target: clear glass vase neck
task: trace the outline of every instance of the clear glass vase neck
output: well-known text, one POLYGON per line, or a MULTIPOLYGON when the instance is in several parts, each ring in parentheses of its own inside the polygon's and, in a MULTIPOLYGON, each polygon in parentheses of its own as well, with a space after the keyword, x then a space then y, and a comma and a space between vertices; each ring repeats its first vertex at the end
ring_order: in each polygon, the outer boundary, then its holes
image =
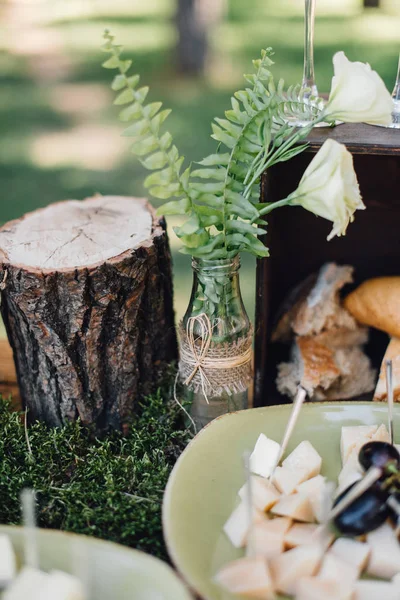
MULTIPOLYGON (((238 255, 231 259, 204 260, 196 258, 192 259, 193 281, 191 296, 188 308, 183 319, 183 327, 187 326, 189 319, 198 317, 203 314, 207 315, 210 321, 212 329, 212 338, 214 342, 220 342, 233 341, 239 337, 247 335, 250 330, 250 322, 244 306, 241 294, 239 276, 240 260, 238 255)), ((201 324, 195 324, 195 329, 200 336, 201 330, 201 324)))

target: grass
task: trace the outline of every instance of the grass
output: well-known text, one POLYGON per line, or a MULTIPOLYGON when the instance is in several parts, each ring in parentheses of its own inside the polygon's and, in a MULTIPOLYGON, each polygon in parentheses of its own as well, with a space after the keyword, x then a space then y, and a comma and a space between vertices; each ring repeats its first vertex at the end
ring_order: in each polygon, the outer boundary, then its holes
MULTIPOLYGON (((110 26, 152 89, 152 98, 159 98, 174 111, 170 126, 182 151, 189 160, 197 160, 212 150, 213 142, 209 136, 212 117, 223 114, 233 90, 241 85, 241 76, 262 47, 273 45, 276 51, 276 72, 291 84, 301 79, 303 34, 302 3, 294 0, 230 0, 227 15, 211 35, 212 53, 205 77, 196 80, 179 77, 175 70, 174 48, 176 36, 173 20, 174 2, 169 0, 116 0, 112 3, 101 0, 70 0, 66 2, 42 2, 21 5, 14 1, 3 7, 3 20, 0 26, 0 63, 2 94, 0 98, 0 183, 2 192, 0 204, 0 223, 15 218, 30 210, 65 198, 82 198, 97 192, 105 194, 144 194, 142 169, 129 153, 127 140, 118 136, 122 129, 109 91, 110 73, 99 67, 103 57, 99 50, 103 28, 110 26)), ((395 0, 383 0, 381 9, 363 11, 360 0, 320 0, 317 9, 316 46, 315 50, 317 79, 320 90, 329 90, 332 54, 339 49, 344 49, 350 58, 368 61, 377 69, 391 90, 395 74, 400 24, 400 10, 395 0)), ((189 260, 178 253, 178 244, 172 233, 177 314, 181 316, 187 303, 191 282, 189 260)), ((242 269, 242 285, 246 305, 251 316, 254 309, 254 260, 245 257, 242 269)))

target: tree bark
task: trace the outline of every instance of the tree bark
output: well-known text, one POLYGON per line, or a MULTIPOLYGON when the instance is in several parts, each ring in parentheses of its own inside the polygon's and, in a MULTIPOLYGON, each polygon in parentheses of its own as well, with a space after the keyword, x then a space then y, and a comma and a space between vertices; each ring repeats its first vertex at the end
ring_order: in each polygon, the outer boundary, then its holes
POLYGON ((55 204, 7 224, 0 229, 0 281, 2 278, 2 315, 13 351, 23 405, 28 408, 30 418, 42 420, 54 427, 79 417, 85 425, 92 426, 96 431, 127 428, 138 405, 138 398, 153 389, 166 364, 177 357, 172 300, 171 259, 164 219, 157 219, 151 206, 143 199, 112 197, 95 197, 81 202, 71 201, 55 204))

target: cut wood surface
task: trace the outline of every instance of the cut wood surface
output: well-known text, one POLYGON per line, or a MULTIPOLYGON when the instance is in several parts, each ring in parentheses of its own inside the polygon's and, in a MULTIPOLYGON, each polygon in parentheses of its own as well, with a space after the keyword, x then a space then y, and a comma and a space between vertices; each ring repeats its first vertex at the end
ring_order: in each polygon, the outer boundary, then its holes
POLYGON ((14 354, 22 401, 28 407, 31 418, 39 418, 54 426, 78 417, 98 430, 112 428, 125 429, 136 409, 139 397, 153 389, 164 366, 177 356, 172 303, 171 261, 164 220, 156 217, 153 209, 145 199, 99 196, 81 201, 68 201, 51 205, 5 225, 0 231, 0 280, 2 284, 2 315, 14 354))

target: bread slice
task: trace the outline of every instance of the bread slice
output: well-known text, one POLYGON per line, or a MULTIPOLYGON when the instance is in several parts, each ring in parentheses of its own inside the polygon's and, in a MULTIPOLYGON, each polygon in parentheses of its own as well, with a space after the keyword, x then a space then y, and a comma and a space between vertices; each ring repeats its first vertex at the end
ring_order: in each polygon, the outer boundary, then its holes
POLYGON ((344 306, 358 322, 387 332, 389 335, 400 338, 400 276, 384 277, 371 279, 364 282, 354 291, 348 295, 344 302, 344 306))
MULTIPOLYGON (((340 347, 340 337, 335 338, 335 333, 330 343, 328 332, 317 336, 296 338, 292 351, 292 359, 290 363, 281 363, 278 367, 277 387, 280 392, 294 398, 299 384, 303 386, 312 400, 331 400, 352 398, 373 390, 375 382, 376 373, 371 367, 370 359, 365 355, 360 346, 340 347)), ((365 339, 365 334, 363 330, 362 335, 355 333, 354 339, 365 339)))
POLYGON ((356 323, 354 319, 340 304, 339 293, 345 284, 352 282, 353 266, 339 266, 334 263, 327 263, 320 270, 317 277, 310 277, 301 284, 292 295, 292 299, 284 303, 286 311, 279 321, 272 336, 272 341, 286 341, 290 336, 290 330, 299 336, 306 336, 318 334, 324 330, 333 328, 356 329, 356 323))
POLYGON ((394 399, 395 402, 400 402, 400 338, 392 337, 387 348, 382 362, 379 376, 374 395, 374 401, 387 401, 386 376, 386 366, 385 361, 390 359, 392 362, 393 381, 394 399))

